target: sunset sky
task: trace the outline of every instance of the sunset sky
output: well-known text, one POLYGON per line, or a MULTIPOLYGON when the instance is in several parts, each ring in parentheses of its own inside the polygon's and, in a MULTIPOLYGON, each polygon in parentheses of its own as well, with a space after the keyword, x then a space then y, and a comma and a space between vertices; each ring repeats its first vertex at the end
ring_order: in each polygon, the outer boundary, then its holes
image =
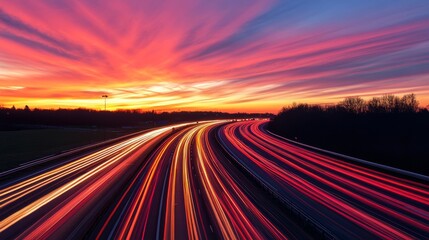
POLYGON ((208 0, 204 1, 184 0, 169 1, 153 0, 86 0, 32 0, 5 1, 0 2, 0 105, 7 107, 28 105, 32 108, 104 108, 103 93, 108 95, 108 109, 135 109, 167 111, 178 110, 205 110, 263 112, 277 112, 280 108, 293 102, 319 103, 323 104, 336 102, 347 96, 371 97, 389 93, 399 94, 415 93, 422 106, 429 105, 429 1, 398 0, 278 1, 208 0))

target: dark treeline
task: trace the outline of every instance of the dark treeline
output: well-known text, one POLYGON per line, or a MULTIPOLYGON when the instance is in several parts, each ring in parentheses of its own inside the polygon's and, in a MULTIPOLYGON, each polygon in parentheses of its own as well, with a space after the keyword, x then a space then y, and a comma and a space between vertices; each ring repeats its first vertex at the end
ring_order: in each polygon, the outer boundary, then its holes
POLYGON ((318 147, 375 162, 429 175, 429 112, 427 108, 420 108, 414 93, 401 97, 387 95, 366 101, 358 97, 350 97, 333 106, 324 106, 304 104, 296 104, 282 109, 278 115, 269 123, 269 128, 274 132, 291 139, 318 147))
POLYGON ((32 110, 27 107, 23 109, 17 109, 13 108, 0 108, 0 130, 14 130, 27 127, 42 126, 94 127, 138 127, 144 125, 146 126, 151 125, 156 126, 168 123, 190 121, 197 121, 215 119, 249 118, 262 117, 271 117, 271 114, 226 113, 220 112, 200 111, 188 112, 184 111, 178 112, 167 112, 157 113, 153 111, 145 112, 134 110, 106 111, 99 111, 87 109, 60 109, 56 110, 36 109, 32 110))

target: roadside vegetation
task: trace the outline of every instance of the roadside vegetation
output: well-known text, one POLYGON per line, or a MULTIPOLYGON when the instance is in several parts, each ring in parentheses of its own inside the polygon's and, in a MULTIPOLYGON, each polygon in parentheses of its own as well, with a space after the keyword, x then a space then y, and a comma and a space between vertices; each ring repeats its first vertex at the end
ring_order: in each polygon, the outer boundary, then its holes
POLYGON ((366 101, 359 97, 350 97, 332 106, 326 106, 303 104, 294 104, 281 110, 278 115, 273 118, 268 127, 272 131, 287 138, 318 147, 370 161, 424 174, 429 176, 429 112, 427 108, 419 108, 419 104, 414 94, 409 94, 401 97, 390 95, 375 97, 366 101))
POLYGON ((38 158, 57 154, 70 149, 110 139, 141 130, 166 125, 173 123, 189 121, 198 121, 212 119, 250 118, 257 117, 270 117, 270 114, 259 114, 208 112, 163 112, 159 113, 152 111, 147 112, 136 110, 110 111, 97 111, 89 109, 59 109, 55 110, 37 109, 31 109, 27 106, 24 108, 18 109, 14 107, 8 108, 0 107, 0 172, 19 166, 19 165, 38 158))
POLYGON ((133 132, 129 129, 96 129, 74 128, 40 128, 38 129, 28 129, 16 131, 0 131, 0 172, 17 167, 22 164, 35 159, 59 153, 71 149, 89 144, 106 140, 121 136, 133 132))
POLYGON ((222 112, 202 111, 198 111, 190 112, 186 111, 174 112, 163 112, 131 110, 107 111, 99 111, 88 109, 59 109, 55 110, 43 109, 30 109, 27 105, 24 109, 8 108, 0 108, 0 130, 17 130, 25 128, 33 128, 39 126, 54 126, 104 128, 131 127, 135 128, 144 125, 151 124, 154 126, 164 125, 167 123, 172 123, 190 121, 196 121, 216 119, 251 118, 260 117, 271 117, 273 114, 226 113, 222 112))

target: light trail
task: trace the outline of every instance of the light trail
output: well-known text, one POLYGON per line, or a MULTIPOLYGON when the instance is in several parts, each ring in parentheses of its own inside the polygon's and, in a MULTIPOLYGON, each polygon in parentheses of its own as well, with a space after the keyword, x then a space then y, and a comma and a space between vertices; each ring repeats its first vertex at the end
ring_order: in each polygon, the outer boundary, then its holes
POLYGON ((369 168, 307 150, 291 144, 267 132, 265 128, 266 121, 205 121, 198 124, 180 124, 157 129, 123 141, 81 157, 53 165, 39 172, 17 177, 1 184, 0 193, 0 239, 86 238, 109 239, 300 239, 318 238, 325 236, 350 239, 367 238, 424 239, 429 231, 429 189, 427 184, 401 178, 369 168))
POLYGON ((266 132, 263 127, 265 122, 261 121, 251 121, 231 124, 224 127, 220 134, 231 151, 236 155, 241 156, 237 160, 262 181, 268 182, 279 195, 290 200, 309 215, 317 219, 318 223, 340 237, 350 237, 356 233, 368 235, 370 237, 410 239, 415 238, 424 238, 429 230, 429 191, 427 185, 399 178, 367 168, 309 151, 283 141, 266 132))
MULTIPOLYGON (((156 218, 163 220, 163 229, 157 229, 157 232, 162 231, 163 239, 205 239, 217 236, 227 239, 248 238, 252 237, 282 239, 286 238, 258 209, 242 191, 232 178, 228 177, 229 173, 224 168, 221 173, 212 165, 220 161, 214 154, 210 146, 210 141, 207 133, 224 121, 204 123, 179 132, 167 140, 153 157, 153 162, 147 167, 148 171, 142 170, 134 182, 142 181, 137 185, 139 189, 128 198, 131 203, 127 208, 121 218, 114 220, 114 215, 109 216, 108 221, 116 221, 116 229, 108 229, 109 223, 105 224, 98 236, 108 236, 104 231, 111 231, 109 236, 115 238, 149 238, 154 235, 152 230, 146 227, 150 224, 150 219, 154 219, 150 209, 159 208, 156 218), (157 191, 161 191, 160 198, 156 197, 157 191), (202 149, 207 150, 211 155, 206 155, 202 149), (215 229, 219 229, 219 233, 215 233, 215 229), (144 226, 140 229, 136 226, 144 226)), ((117 206, 123 205, 124 197, 117 206)))
MULTIPOLYGON (((95 179, 95 184, 88 186, 84 186, 88 189, 101 187, 100 182, 106 181, 106 176, 112 176, 111 174, 116 173, 127 165, 129 165, 138 160, 138 156, 132 154, 138 150, 141 152, 145 144, 158 138, 167 132, 172 130, 170 126, 148 132, 141 135, 117 144, 111 147, 104 149, 60 167, 13 185, 0 190, 0 201, 2 209, 6 207, 15 205, 18 201, 27 201, 27 195, 54 182, 62 177, 75 173, 79 173, 58 186, 54 186, 54 190, 47 193, 37 198, 22 208, 17 210, 5 218, 0 221, 0 232, 4 232, 8 228, 25 218, 52 201, 60 197, 64 194, 72 190, 76 190, 81 185, 86 182, 90 182, 95 179), (108 175, 102 175, 103 171, 109 173, 108 175), (100 175, 103 177, 98 179, 95 178, 100 175), (92 168, 86 169, 92 165, 92 168)), ((180 127, 187 124, 180 124, 172 127, 180 127)))
POLYGON ((217 157, 210 143, 208 131, 199 131, 196 140, 196 144, 198 160, 197 165, 199 169, 203 172, 202 177, 203 183, 209 191, 207 191, 214 215, 217 219, 219 224, 222 224, 223 233, 223 237, 226 238, 233 236, 237 233, 239 238, 249 239, 250 238, 263 238, 263 234, 258 229, 250 216, 256 217, 258 219, 257 223, 260 223, 264 226, 259 229, 268 229, 273 238, 281 239, 285 238, 261 213, 244 193, 233 179, 217 157))

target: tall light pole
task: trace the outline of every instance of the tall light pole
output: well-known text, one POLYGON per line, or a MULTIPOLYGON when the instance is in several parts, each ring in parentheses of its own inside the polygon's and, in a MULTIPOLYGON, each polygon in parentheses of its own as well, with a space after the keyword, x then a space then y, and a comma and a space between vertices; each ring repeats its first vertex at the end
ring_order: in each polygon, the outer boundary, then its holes
POLYGON ((108 95, 102 95, 102 99, 103 97, 105 101, 105 110, 106 112, 107 102, 108 95))

